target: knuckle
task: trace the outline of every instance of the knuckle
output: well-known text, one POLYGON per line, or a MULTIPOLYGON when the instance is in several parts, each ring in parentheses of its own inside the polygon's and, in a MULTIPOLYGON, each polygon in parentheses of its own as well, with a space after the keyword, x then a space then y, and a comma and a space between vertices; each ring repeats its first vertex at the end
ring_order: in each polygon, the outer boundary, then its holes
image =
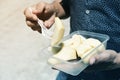
POLYGON ((46 2, 40 2, 36 4, 36 8, 39 9, 41 7, 45 7, 46 6, 46 2))
POLYGON ((32 19, 33 16, 32 16, 30 11, 29 8, 27 8, 24 10, 24 14, 27 20, 28 19, 32 19))

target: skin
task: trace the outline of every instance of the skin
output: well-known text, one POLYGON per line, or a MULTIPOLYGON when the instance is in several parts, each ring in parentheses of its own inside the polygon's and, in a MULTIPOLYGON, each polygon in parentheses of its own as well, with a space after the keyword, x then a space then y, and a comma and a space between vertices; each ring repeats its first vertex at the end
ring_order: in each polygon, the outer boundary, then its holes
POLYGON ((103 52, 96 55, 90 58, 89 62, 90 66, 85 70, 86 72, 93 71, 98 71, 109 70, 113 69, 120 68, 120 54, 119 54, 113 50, 107 50, 103 51, 103 52))
MULTIPOLYGON (((26 24, 32 29, 36 31, 41 32, 40 26, 37 24, 37 20, 38 18, 42 20, 44 24, 47 28, 50 28, 53 24, 56 16, 62 18, 68 15, 65 14, 64 8, 63 10, 62 6, 58 3, 62 0, 57 0, 52 3, 48 3, 42 2, 36 4, 32 6, 30 6, 32 9, 33 10, 32 13, 30 12, 29 7, 24 10, 24 14, 26 19, 26 24)), ((87 68, 87 71, 104 70, 106 70, 120 68, 120 53, 119 55, 116 51, 112 50, 107 50, 103 51, 103 52, 96 55, 90 58, 89 63, 91 66, 87 68)))
POLYGON ((38 20, 38 18, 42 20, 43 21, 45 26, 48 28, 50 28, 53 24, 56 16, 60 17, 65 16, 65 13, 63 9, 60 5, 60 3, 59 5, 60 0, 56 1, 52 2, 54 3, 49 3, 41 2, 29 7, 24 10, 24 14, 26 18, 26 23, 29 27, 35 31, 41 32, 41 30, 37 22, 38 20), (32 9, 32 13, 31 13, 29 8, 31 8, 32 9))

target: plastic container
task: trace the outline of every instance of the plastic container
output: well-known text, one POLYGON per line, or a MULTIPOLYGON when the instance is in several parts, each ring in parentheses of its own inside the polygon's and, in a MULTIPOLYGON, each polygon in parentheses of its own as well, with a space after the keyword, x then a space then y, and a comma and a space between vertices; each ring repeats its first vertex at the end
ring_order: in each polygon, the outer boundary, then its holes
MULTIPOLYGON (((81 35, 85 37, 86 38, 94 38, 99 40, 103 43, 98 46, 83 58, 81 59, 80 60, 71 62, 59 59, 58 59, 54 57, 51 58, 53 58, 57 61, 60 62, 55 64, 50 64, 52 67, 60 71, 62 71, 71 75, 77 75, 81 72, 88 66, 90 65, 88 64, 83 62, 83 59, 84 59, 91 54, 98 48, 102 45, 104 45, 106 49, 107 40, 108 41, 109 40, 109 36, 104 34, 94 33, 95 32, 81 31, 76 31, 74 32, 69 35, 65 37, 64 37, 62 41, 66 40, 70 38, 75 34, 81 35)), ((53 56, 53 53, 47 52, 45 52, 49 54, 50 57, 52 53, 53 56)))

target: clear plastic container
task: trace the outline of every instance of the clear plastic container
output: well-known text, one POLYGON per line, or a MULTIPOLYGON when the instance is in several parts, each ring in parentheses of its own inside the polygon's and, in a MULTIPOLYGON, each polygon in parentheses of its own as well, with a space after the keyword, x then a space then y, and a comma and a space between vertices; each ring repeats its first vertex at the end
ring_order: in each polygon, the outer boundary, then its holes
MULTIPOLYGON (((93 38, 97 39, 103 43, 101 44, 94 49, 83 58, 77 61, 75 61, 71 62, 59 59, 51 56, 52 55, 54 54, 50 52, 46 52, 46 55, 50 54, 49 55, 49 57, 51 57, 57 61, 58 62, 60 63, 50 64, 53 68, 54 68, 60 71, 62 71, 71 75, 77 75, 81 72, 88 66, 90 65, 88 64, 83 62, 83 60, 91 54, 95 52, 94 51, 100 47, 102 45, 104 45, 106 49, 107 40, 108 41, 109 40, 109 36, 104 34, 94 33, 95 32, 81 31, 76 31, 74 32, 69 35, 65 37, 64 37, 62 41, 66 40, 70 38, 75 34, 81 35, 85 37, 86 38, 93 38)), ((96 52, 95 54, 97 54, 96 52)))

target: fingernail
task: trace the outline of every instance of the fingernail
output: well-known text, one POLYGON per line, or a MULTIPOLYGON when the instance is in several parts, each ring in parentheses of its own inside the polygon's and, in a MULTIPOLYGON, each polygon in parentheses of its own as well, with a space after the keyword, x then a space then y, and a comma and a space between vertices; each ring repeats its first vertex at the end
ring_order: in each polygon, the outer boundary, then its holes
POLYGON ((44 22, 44 25, 49 28, 50 26, 50 24, 48 22, 44 22))
POLYGON ((91 58, 90 61, 90 65, 93 65, 95 62, 95 58, 91 58))

